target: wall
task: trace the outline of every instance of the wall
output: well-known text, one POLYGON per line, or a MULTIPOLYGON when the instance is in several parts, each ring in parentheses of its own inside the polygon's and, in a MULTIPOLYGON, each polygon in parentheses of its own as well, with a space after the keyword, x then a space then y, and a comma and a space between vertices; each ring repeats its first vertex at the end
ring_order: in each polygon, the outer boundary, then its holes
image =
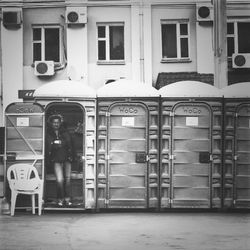
MULTIPOLYGON (((3 22, 1 22, 1 35, 2 67, 2 80, 3 102, 3 109, 4 111, 7 105, 13 102, 18 101, 18 94, 17 90, 23 88, 23 72, 22 68, 23 62, 23 30, 22 25, 20 28, 10 29, 3 26, 3 22)), ((23 11, 19 8, 3 8, 4 11, 8 11, 12 10, 17 11, 23 11)))
POLYGON ((153 85, 156 81, 159 72, 182 72, 189 71, 187 72, 197 71, 197 66, 196 59, 197 61, 196 46, 196 33, 195 26, 196 28, 195 11, 195 5, 186 5, 174 6, 166 5, 158 6, 154 5, 156 6, 152 6, 152 49, 153 53, 152 57, 153 79, 153 85), (161 63, 162 55, 161 32, 161 19, 190 19, 190 54, 191 62, 179 63, 178 62, 172 63, 161 63))
POLYGON ((132 61, 131 50, 131 26, 130 7, 120 6, 122 7, 89 7, 88 10, 88 73, 88 80, 89 84, 96 89, 100 87, 104 84, 106 80, 111 79, 119 79, 120 77, 124 77, 130 79, 132 78, 132 72, 131 65, 132 61), (125 56, 125 65, 97 65, 97 32, 96 23, 98 22, 124 22, 125 56))
POLYGON ((62 70, 56 72, 54 76, 38 77, 34 75, 34 68, 32 65, 33 61, 32 54, 32 24, 60 24, 64 29, 64 33, 66 36, 65 27, 65 23, 64 18, 61 17, 65 15, 65 8, 30 8, 23 10, 23 15, 24 43, 23 50, 24 54, 23 67, 23 75, 24 89, 35 89, 47 82, 61 79, 65 79, 67 77, 67 73, 66 69, 62 70))

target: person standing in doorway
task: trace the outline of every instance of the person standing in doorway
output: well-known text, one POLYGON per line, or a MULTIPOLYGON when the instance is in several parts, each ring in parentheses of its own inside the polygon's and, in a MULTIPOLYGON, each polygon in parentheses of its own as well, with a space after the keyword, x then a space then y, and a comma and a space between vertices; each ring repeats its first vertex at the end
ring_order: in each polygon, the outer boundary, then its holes
POLYGON ((48 122, 48 128, 46 138, 46 147, 47 155, 49 163, 53 166, 55 177, 56 175, 57 189, 57 204, 60 208, 65 205, 68 206, 72 205, 70 195, 71 184, 70 186, 71 165, 73 156, 72 149, 72 140, 70 134, 62 124, 64 118, 59 114, 54 114, 49 117, 48 122))

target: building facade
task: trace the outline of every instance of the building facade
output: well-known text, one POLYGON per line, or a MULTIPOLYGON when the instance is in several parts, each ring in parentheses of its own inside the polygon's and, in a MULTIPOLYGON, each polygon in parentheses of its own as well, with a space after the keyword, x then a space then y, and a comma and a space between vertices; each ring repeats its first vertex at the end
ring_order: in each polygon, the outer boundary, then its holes
MULTIPOLYGON (((188 1, 152 0, 47 0, 42 1, 32 0, 12 0, 10 1, 1 1, 0 6, 1 11, 0 42, 0 82, 1 94, 0 117, 0 126, 4 125, 4 109, 12 102, 21 101, 20 97, 32 95, 33 90, 50 81, 65 79, 79 80, 97 89, 110 80, 124 78, 142 81, 157 88, 181 80, 198 80, 214 85, 214 39, 213 31, 214 7, 211 1, 192 0, 188 1)), ((250 80, 250 2, 245 0, 237 1, 227 1, 227 81, 221 83, 219 87, 250 80)))

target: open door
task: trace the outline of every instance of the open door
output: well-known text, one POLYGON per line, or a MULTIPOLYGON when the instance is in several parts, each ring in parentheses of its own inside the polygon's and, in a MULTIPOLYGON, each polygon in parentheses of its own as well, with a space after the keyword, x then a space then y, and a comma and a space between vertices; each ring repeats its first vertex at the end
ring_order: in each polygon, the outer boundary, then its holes
POLYGON ((85 112, 83 108, 80 104, 71 102, 51 102, 46 108, 46 131, 48 127, 48 120, 49 116, 53 114, 58 113, 63 116, 63 125, 67 130, 71 136, 72 141, 73 153, 73 157, 71 165, 71 180, 70 186, 71 198, 72 206, 67 206, 65 205, 60 208, 57 204, 57 185, 53 167, 46 154, 45 175, 45 209, 85 209, 85 112))
MULTIPOLYGON (((6 131, 5 138, 6 142, 5 157, 5 195, 9 200, 10 196, 10 191, 8 185, 6 175, 8 167, 13 164, 18 163, 25 163, 30 164, 36 167, 38 171, 40 178, 44 179, 44 110, 42 106, 38 104, 34 103, 12 103, 6 108, 5 113, 5 123, 6 131)), ((22 196, 17 201, 16 207, 26 207, 26 205, 30 207, 30 197, 22 196)))

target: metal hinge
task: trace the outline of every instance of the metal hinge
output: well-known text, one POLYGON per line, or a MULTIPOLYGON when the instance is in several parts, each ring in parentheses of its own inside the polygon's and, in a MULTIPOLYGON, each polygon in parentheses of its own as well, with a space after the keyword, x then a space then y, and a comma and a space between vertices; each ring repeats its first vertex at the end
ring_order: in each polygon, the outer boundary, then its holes
POLYGON ((109 200, 107 199, 106 198, 104 202, 106 206, 107 205, 109 204, 109 200))
POLYGON ((233 158, 235 162, 236 161, 238 160, 238 156, 236 155, 235 154, 233 158))
POLYGON ((235 113, 235 117, 237 118, 238 117, 238 113, 235 113))
POLYGON ((110 155, 105 155, 105 160, 110 160, 110 155))
POLYGON ((148 155, 146 155, 146 161, 150 161, 150 156, 148 155))
POLYGON ((169 155, 169 160, 174 160, 175 159, 175 155, 169 155))
POLYGON ((173 111, 170 111, 169 114, 170 117, 174 117, 174 115, 175 115, 173 111))
POLYGON ((110 117, 111 112, 110 114, 110 112, 106 112, 105 116, 106 114, 106 117, 110 117))
POLYGON ((214 155, 210 154, 210 159, 211 163, 213 160, 213 156, 214 155))
POLYGON ((169 203, 172 204, 173 204, 173 200, 171 199, 169 199, 169 203))

